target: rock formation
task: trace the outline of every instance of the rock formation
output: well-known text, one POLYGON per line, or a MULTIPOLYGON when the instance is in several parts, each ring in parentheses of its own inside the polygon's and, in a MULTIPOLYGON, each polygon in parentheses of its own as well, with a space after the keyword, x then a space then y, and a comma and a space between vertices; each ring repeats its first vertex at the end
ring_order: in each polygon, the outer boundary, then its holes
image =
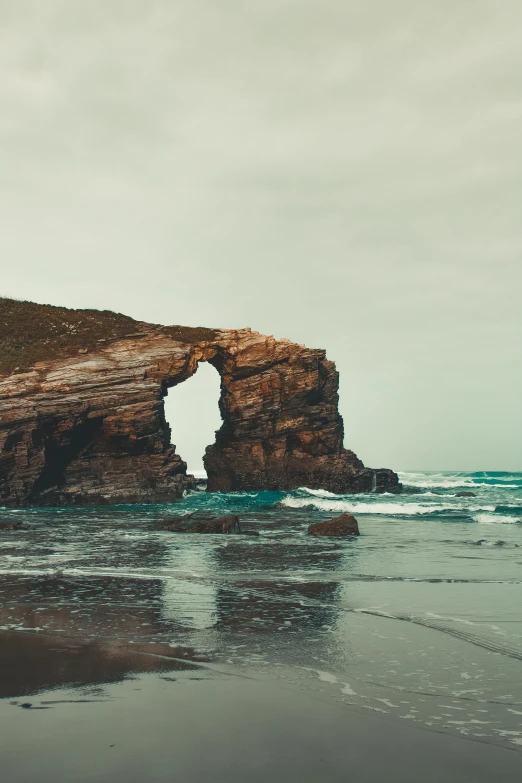
POLYGON ((359 536, 360 534, 357 521, 354 516, 344 513, 333 519, 311 524, 308 528, 308 534, 315 536, 359 536))
POLYGON ((138 322, 113 313, 52 307, 0 299, 0 505, 10 506, 170 501, 195 483, 173 445, 164 413, 164 398, 169 389, 195 374, 200 362, 209 361, 221 375, 220 411, 224 422, 204 457, 209 491, 261 490, 288 490, 303 486, 337 492, 400 491, 397 475, 390 470, 366 468, 353 452, 343 448, 343 422, 338 410, 338 375, 334 363, 326 359, 325 352, 243 329, 227 330, 160 326, 138 322))

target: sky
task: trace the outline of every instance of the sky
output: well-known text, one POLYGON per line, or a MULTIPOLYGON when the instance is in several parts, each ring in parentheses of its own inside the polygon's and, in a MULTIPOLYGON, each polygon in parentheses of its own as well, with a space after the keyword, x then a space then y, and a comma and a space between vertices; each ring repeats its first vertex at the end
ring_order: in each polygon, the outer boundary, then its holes
MULTIPOLYGON (((522 5, 519 0, 249 0, 88 0, 0 0, 0 294, 51 304, 116 310, 151 322, 253 329, 324 349, 340 370, 340 409, 345 421, 345 442, 370 466, 409 470, 522 470, 522 5)), ((178 427, 172 438, 192 467, 216 427, 218 380, 208 366, 168 397, 168 420, 178 427)))

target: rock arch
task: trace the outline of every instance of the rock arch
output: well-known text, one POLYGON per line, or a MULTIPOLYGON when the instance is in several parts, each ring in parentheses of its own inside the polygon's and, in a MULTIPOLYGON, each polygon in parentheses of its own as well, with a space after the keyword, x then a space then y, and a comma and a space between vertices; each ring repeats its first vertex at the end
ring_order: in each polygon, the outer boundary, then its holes
POLYGON ((71 345, 60 355, 43 359, 0 378, 0 505, 168 502, 194 485, 183 461, 172 446, 163 401, 167 390, 194 375, 200 362, 211 362, 221 376, 220 410, 223 422, 214 442, 204 456, 209 491, 292 489, 303 485, 337 492, 396 491, 401 487, 393 471, 367 469, 354 453, 343 448, 343 423, 338 411, 338 373, 324 352, 247 330, 215 330, 162 327, 139 323, 139 331, 102 338, 86 348, 71 345))
POLYGON ((196 373, 185 382, 169 389, 164 399, 165 415, 173 437, 171 442, 175 445, 176 452, 181 455, 187 464, 189 473, 195 472, 199 482, 201 482, 201 473, 206 447, 214 443, 216 431, 222 426, 222 420, 219 409, 220 387, 220 376, 216 369, 208 362, 200 362, 196 373))

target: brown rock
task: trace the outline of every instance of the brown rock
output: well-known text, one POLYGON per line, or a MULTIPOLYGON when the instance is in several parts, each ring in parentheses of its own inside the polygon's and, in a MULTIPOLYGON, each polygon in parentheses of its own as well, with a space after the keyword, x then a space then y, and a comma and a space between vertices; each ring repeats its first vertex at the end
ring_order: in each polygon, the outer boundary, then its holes
POLYGON ((0 530, 7 530, 11 531, 20 529, 22 527, 22 523, 20 522, 4 522, 0 521, 0 530))
POLYGON ((316 536, 356 536, 360 535, 357 520, 351 515, 344 513, 338 517, 322 522, 311 524, 308 529, 308 534, 316 536))
POLYGON ((145 324, 115 313, 50 307, 0 298, 0 346, 7 347, 0 355, 0 505, 10 506, 172 501, 197 484, 186 472, 186 464, 175 451, 164 412, 164 399, 169 389, 194 375, 200 362, 210 362, 221 375, 220 411, 224 421, 213 445, 207 447, 204 462, 208 476, 207 491, 288 490, 303 486, 341 492, 401 491, 397 476, 392 470, 366 468, 356 455, 343 447, 343 422, 338 410, 338 375, 334 363, 326 359, 325 351, 255 333, 249 329, 221 330, 145 324))
POLYGON ((474 493, 470 491, 462 491, 457 493, 456 493, 455 497, 476 497, 475 493, 474 493))

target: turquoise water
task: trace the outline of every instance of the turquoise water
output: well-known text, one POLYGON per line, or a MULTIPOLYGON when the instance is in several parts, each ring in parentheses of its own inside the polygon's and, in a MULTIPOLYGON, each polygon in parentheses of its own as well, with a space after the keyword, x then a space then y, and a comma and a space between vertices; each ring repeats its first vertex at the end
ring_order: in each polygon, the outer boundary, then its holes
POLYGON ((172 505, 0 510, 0 520, 24 522, 20 530, 0 532, 0 630, 6 632, 138 645, 189 646, 215 663, 240 670, 276 673, 287 682, 327 692, 340 703, 440 730, 522 749, 522 473, 416 473, 400 474, 405 485, 421 490, 418 494, 340 496, 317 490, 220 494, 193 493, 172 505), (203 510, 239 514, 245 528, 258 530, 259 537, 178 535, 158 529, 158 522, 170 514, 203 510), (362 535, 357 539, 316 539, 307 535, 307 525, 345 511, 356 515, 362 535), (462 492, 473 492, 474 497, 457 497, 462 492))

